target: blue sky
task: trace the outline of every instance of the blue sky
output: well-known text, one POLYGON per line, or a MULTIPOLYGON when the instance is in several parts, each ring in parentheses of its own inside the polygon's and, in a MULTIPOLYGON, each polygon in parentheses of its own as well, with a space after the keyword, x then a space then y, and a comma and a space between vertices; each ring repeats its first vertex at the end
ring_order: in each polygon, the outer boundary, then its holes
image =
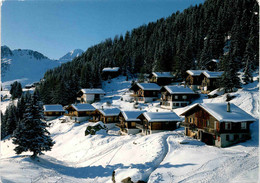
POLYGON ((42 53, 52 59, 57 59, 73 49, 79 48, 85 50, 91 46, 99 43, 109 37, 114 38, 115 35, 125 34, 126 31, 158 19, 163 17, 167 17, 178 10, 181 11, 190 6, 204 2, 204 0, 115 0, 90 0, 84 1, 28 1, 24 2, 18 1, 5 1, 2 5, 2 14, 1 33, 2 45, 6 45, 13 49, 31 49, 42 53))

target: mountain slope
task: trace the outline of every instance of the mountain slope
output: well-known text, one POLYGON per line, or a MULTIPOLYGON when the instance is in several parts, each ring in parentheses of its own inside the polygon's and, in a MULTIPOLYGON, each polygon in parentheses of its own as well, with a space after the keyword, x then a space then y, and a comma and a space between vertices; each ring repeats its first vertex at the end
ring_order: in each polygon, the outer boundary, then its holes
POLYGON ((12 50, 6 46, 1 46, 1 53, 2 61, 1 65, 3 86, 8 88, 10 84, 16 80, 21 82, 23 86, 38 81, 43 77, 45 72, 48 70, 61 65, 63 63, 70 61, 74 58, 77 57, 83 53, 84 50, 76 49, 68 53, 62 57, 58 60, 53 60, 36 51, 25 49, 18 49, 12 50))
POLYGON ((25 49, 20 49, 12 50, 6 46, 2 46, 1 49, 2 65, 1 63, 2 75, 2 80, 4 86, 8 85, 14 81, 14 80, 18 80, 19 81, 24 85, 38 81, 43 77, 45 72, 49 69, 56 67, 60 65, 56 60, 52 60, 40 53, 36 51, 25 49))
POLYGON ((80 49, 75 49, 69 52, 63 56, 58 60, 60 63, 64 63, 70 61, 71 61, 76 57, 80 56, 84 51, 80 49))

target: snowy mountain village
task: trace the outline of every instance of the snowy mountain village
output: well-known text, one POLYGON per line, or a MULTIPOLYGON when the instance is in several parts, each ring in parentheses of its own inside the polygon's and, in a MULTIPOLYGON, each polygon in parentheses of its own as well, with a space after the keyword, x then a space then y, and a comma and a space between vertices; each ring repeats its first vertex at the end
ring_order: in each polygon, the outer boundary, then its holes
MULTIPOLYGON (((180 125, 185 127, 185 135, 198 139, 207 144, 219 147, 224 147, 250 139, 250 124, 254 122, 255 118, 234 104, 228 102, 222 103, 196 103, 189 105, 197 98, 199 98, 199 93, 206 93, 210 96, 218 90, 215 85, 223 72, 217 72, 205 70, 187 70, 187 82, 180 82, 185 84, 173 85, 170 83, 174 82, 174 76, 169 72, 154 72, 149 75, 147 83, 133 83, 129 91, 129 96, 125 97, 121 96, 121 100, 133 103, 135 110, 122 110, 111 104, 107 107, 95 108, 91 103, 103 100, 106 93, 102 88, 90 88, 82 89, 78 92, 77 103, 65 106, 59 104, 53 105, 44 105, 44 116, 46 120, 52 120, 61 116, 65 117, 58 118, 63 122, 72 120, 79 123, 84 121, 95 122, 102 122, 107 129, 118 127, 121 134, 132 134, 141 133, 146 135, 158 132, 173 130, 177 129, 180 125), (160 101, 159 107, 169 110, 161 112, 157 111, 155 112, 145 111, 138 103, 144 103, 149 104, 155 101, 160 101), (179 117, 172 109, 183 107, 188 106, 179 117)), ((119 77, 119 67, 112 68, 104 68, 102 73, 103 79, 119 77)))
POLYGON ((7 183, 166 183, 254 183, 260 182, 259 159, 259 1, 249 0, 142 1, 123 0, 125 1, 35 1, 29 2, 1 1, 1 45, 1 71, 1 103, 0 182, 7 183))

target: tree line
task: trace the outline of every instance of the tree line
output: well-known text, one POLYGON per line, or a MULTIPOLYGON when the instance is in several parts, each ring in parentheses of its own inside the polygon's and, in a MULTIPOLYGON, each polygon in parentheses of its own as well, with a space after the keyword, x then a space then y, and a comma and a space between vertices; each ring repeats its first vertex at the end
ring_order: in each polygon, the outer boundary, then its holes
POLYGON ((244 80, 247 83, 252 80, 252 71, 257 68, 259 57, 259 47, 258 43, 259 37, 259 20, 258 16, 259 8, 256 0, 207 0, 202 4, 192 6, 186 9, 182 12, 177 11, 170 16, 141 26, 125 33, 125 35, 116 35, 113 39, 109 38, 98 44, 88 48, 86 52, 72 61, 46 72, 39 88, 44 103, 59 103, 63 105, 75 102, 76 95, 80 88, 97 87, 101 87, 101 72, 104 67, 110 67, 117 66, 121 68, 122 74, 127 75, 138 73, 149 73, 153 71, 170 71, 175 73, 178 78, 185 79, 186 70, 191 69, 205 69, 207 63, 212 59, 219 59, 220 61, 216 70, 221 70, 225 72, 219 85, 232 92, 232 88, 237 87, 241 84, 236 72, 243 69, 245 75, 244 80))

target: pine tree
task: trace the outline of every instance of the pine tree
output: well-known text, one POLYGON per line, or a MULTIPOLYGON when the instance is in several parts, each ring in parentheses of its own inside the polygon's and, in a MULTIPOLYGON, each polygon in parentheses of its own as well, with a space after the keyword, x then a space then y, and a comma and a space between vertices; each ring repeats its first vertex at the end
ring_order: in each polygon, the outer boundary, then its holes
POLYGON ((15 105, 14 104, 10 104, 12 105, 9 105, 7 112, 8 114, 6 120, 6 129, 7 135, 12 134, 15 129, 16 129, 18 121, 17 118, 17 109, 15 105))
POLYGON ((6 127, 6 116, 2 114, 4 113, 1 112, 1 139, 2 139, 7 136, 6 127))
POLYGON ((26 152, 28 151, 33 152, 32 158, 34 158, 38 155, 42 154, 42 151, 47 151, 51 150, 51 149, 54 144, 47 129, 45 129, 49 126, 44 122, 41 120, 43 116, 42 115, 42 106, 40 101, 38 101, 38 96, 34 93, 31 98, 30 100, 26 105, 26 113, 24 114, 24 118, 23 120, 19 122, 18 126, 15 130, 13 134, 13 143, 17 145, 14 150, 15 150, 16 154, 21 154, 22 152, 26 152))
POLYGON ((12 99, 14 99, 19 98, 22 94, 22 88, 21 83, 20 83, 16 81, 12 84, 11 85, 10 94, 12 95, 12 99))
POLYGON ((18 99, 17 108, 17 120, 20 121, 23 119, 23 115, 25 112, 25 102, 26 104, 25 100, 25 96, 23 94, 19 100, 18 99))
POLYGON ((233 59, 232 54, 228 53, 230 54, 224 56, 223 61, 224 72, 222 76, 220 81, 219 86, 224 88, 225 90, 225 92, 231 92, 235 89, 233 88, 239 88, 240 86, 240 80, 238 76, 237 69, 236 61, 233 59))

